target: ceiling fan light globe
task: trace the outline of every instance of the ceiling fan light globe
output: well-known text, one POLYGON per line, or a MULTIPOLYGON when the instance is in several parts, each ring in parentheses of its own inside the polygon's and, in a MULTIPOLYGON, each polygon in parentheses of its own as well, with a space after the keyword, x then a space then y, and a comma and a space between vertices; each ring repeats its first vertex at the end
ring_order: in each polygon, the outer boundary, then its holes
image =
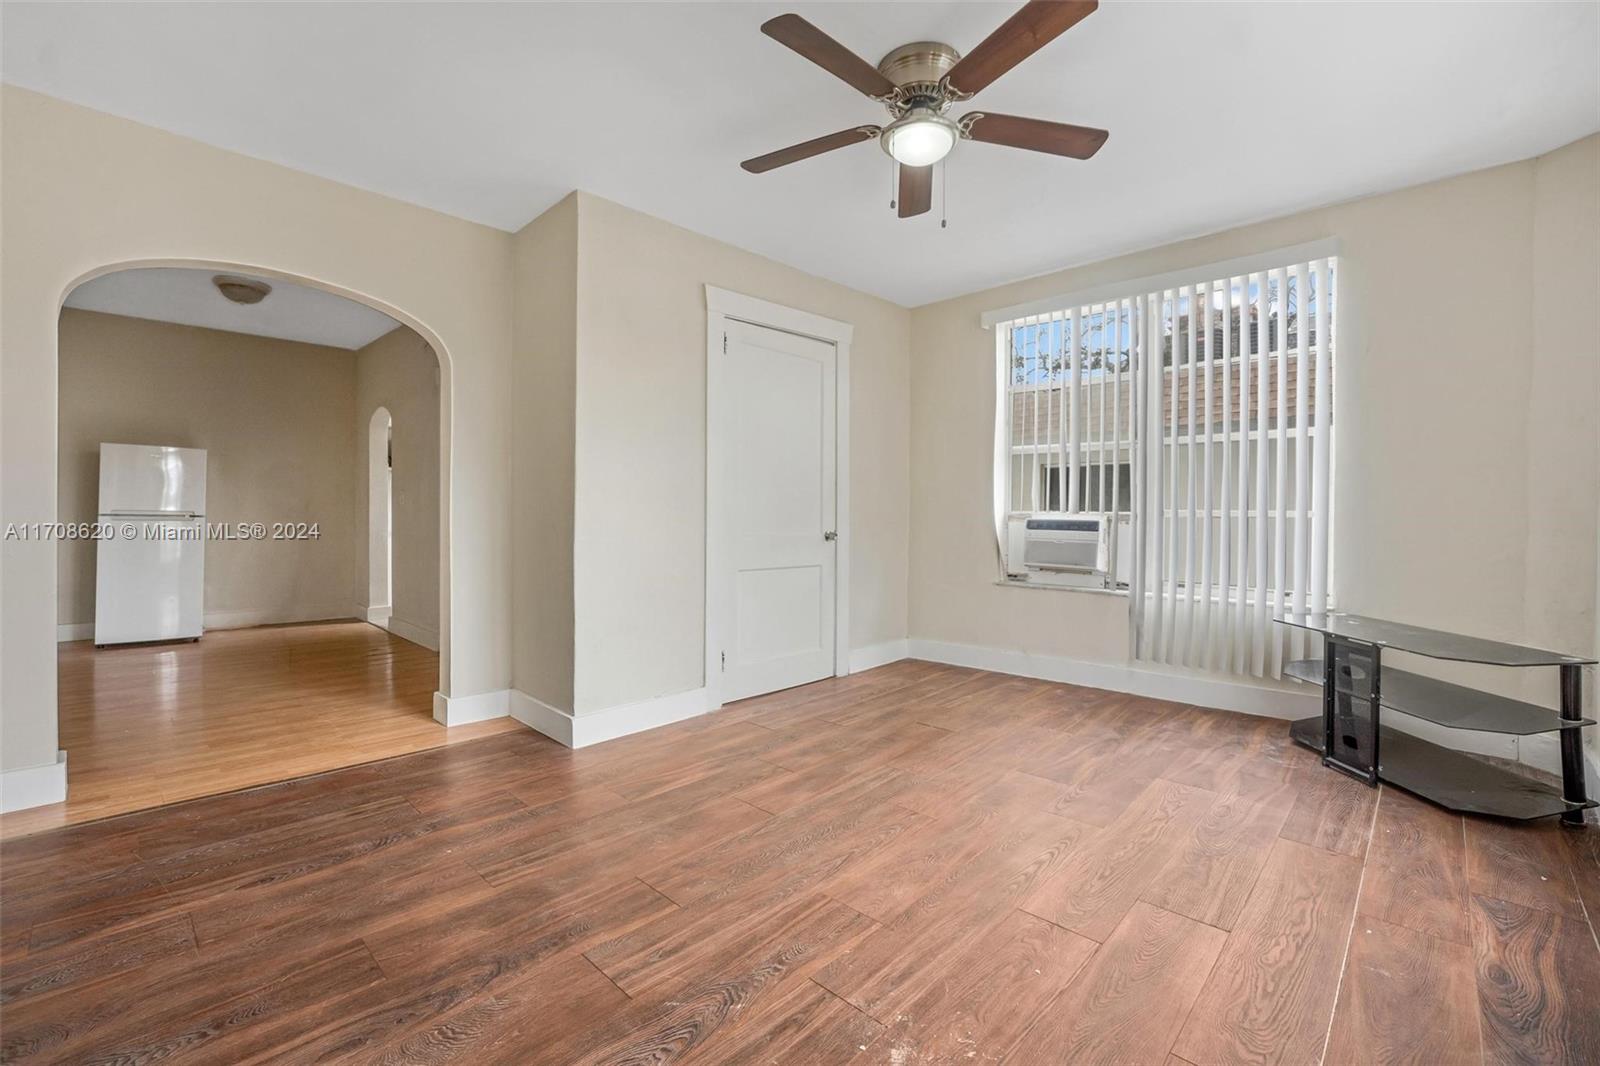
POLYGON ((901 165, 920 167, 937 163, 952 150, 958 135, 955 125, 941 116, 912 116, 890 125, 883 134, 884 149, 901 165))

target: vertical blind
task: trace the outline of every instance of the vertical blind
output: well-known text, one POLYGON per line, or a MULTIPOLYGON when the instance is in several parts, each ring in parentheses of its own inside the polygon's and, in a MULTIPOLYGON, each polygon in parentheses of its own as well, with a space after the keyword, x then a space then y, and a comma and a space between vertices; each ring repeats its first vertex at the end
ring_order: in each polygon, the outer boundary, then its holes
POLYGON ((1161 279, 1118 295, 996 321, 1000 365, 997 418, 996 521, 1016 512, 1131 513, 1130 642, 1138 658, 1198 668, 1278 677, 1285 659, 1303 656, 1302 638, 1271 622, 1285 611, 1322 610, 1330 605, 1336 257, 1329 255, 1161 279))

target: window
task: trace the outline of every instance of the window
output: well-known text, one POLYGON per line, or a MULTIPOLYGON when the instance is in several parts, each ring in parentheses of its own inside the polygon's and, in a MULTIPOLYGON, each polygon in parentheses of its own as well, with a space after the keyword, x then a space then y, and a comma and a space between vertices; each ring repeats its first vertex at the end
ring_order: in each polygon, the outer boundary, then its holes
POLYGON ((1003 396, 997 406, 997 522, 1017 513, 1097 513, 1131 518, 1131 533, 1111 571, 1132 594, 1132 637, 1137 655, 1161 661, 1277 675, 1287 654, 1299 654, 1301 641, 1270 622, 1288 611, 1323 610, 1330 604, 1336 257, 1321 244, 1138 282, 1108 292, 985 316, 996 328, 1003 396))
MULTIPOLYGON (((1023 513, 1087 513, 1132 516, 1133 424, 1134 304, 1114 301, 1088 307, 1047 312, 1006 323, 1001 330, 1002 372, 1005 381, 1004 424, 997 435, 1006 442, 1000 461, 1005 468, 1001 516, 1023 513)), ((1119 569, 1113 560, 1110 574, 1119 569)))

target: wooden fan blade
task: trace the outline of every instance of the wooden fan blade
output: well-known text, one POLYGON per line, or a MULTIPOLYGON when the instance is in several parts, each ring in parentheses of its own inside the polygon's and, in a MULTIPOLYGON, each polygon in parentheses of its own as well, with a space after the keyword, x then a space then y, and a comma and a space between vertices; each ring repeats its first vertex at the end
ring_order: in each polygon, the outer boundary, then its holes
POLYGON ((1031 0, 957 63, 947 74, 946 80, 951 87, 968 96, 977 93, 1065 31, 1095 11, 1098 0, 1031 0))
POLYGON ((964 116, 961 123, 969 139, 1081 159, 1091 158, 1109 138, 1106 130, 1008 115, 982 112, 964 116))
POLYGON ((761 173, 837 149, 877 137, 882 130, 875 126, 863 126, 834 133, 796 144, 741 162, 740 166, 750 173, 761 173))
POLYGON ((904 218, 926 213, 931 207, 933 180, 933 166, 912 167, 901 164, 899 168, 899 177, 897 201, 898 217, 904 218))
POLYGON ((816 64, 870 97, 879 97, 892 94, 897 87, 878 70, 798 15, 790 13, 778 16, 760 26, 763 33, 816 64))

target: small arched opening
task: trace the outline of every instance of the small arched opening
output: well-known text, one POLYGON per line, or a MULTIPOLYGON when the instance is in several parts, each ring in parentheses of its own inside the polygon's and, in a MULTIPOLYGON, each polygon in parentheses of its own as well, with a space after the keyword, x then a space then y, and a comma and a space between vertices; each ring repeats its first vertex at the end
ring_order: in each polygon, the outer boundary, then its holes
POLYGON ((379 406, 369 420, 367 435, 367 513, 368 540, 366 620, 386 628, 393 609, 393 420, 387 408, 379 406))

